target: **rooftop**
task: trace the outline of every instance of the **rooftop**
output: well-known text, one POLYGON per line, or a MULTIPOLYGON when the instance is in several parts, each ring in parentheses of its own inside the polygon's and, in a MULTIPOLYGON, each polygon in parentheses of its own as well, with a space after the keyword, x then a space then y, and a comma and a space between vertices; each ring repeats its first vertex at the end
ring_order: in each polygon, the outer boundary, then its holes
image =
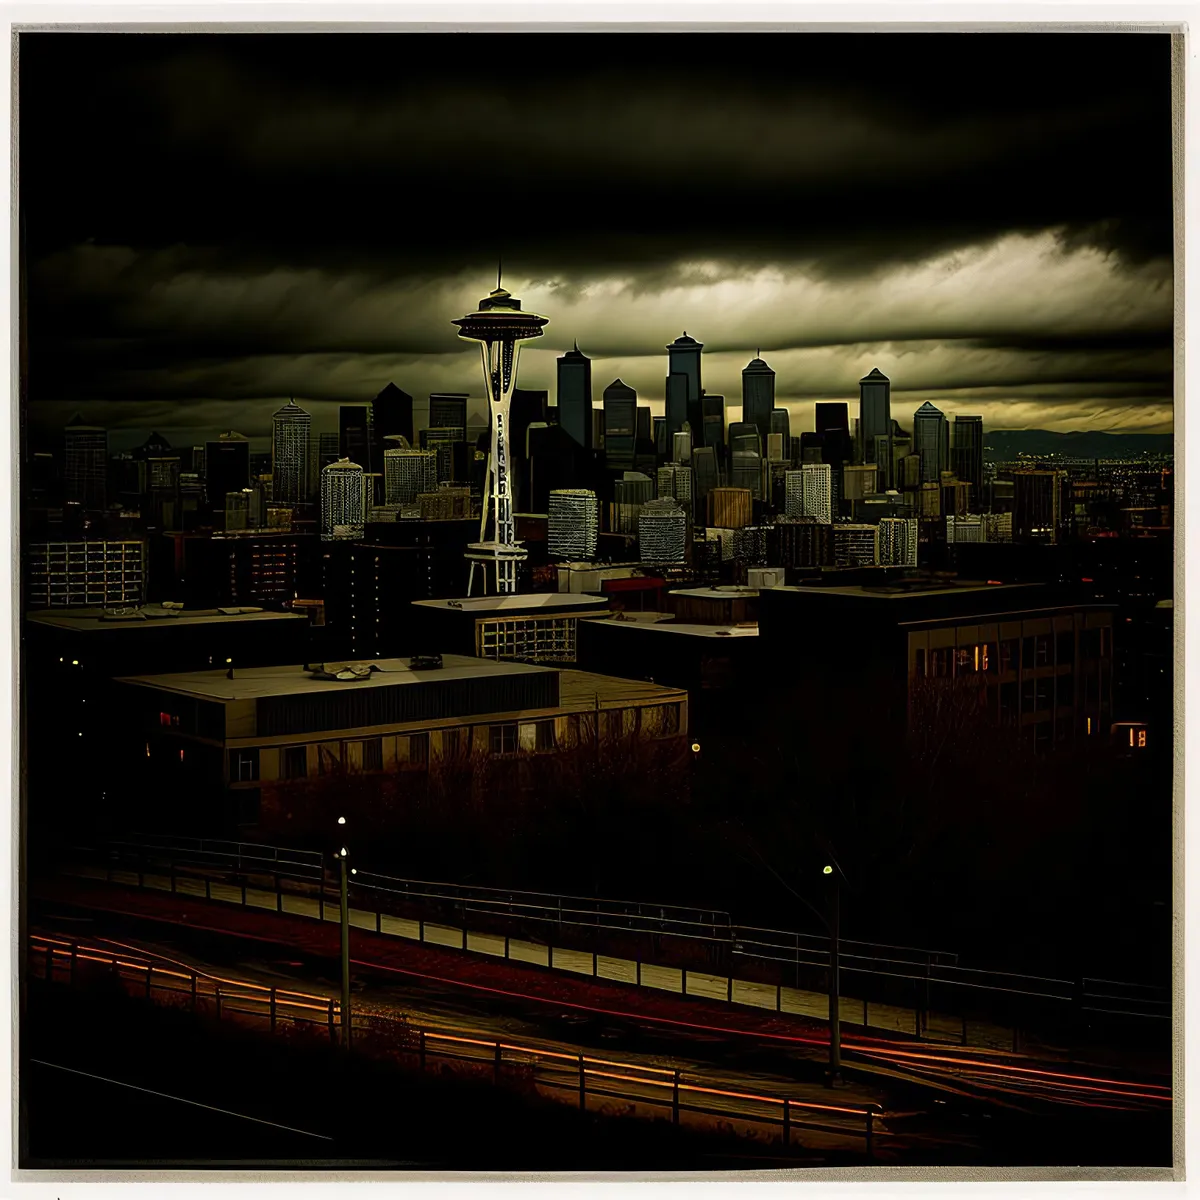
POLYGON ((147 605, 130 616, 107 616, 104 608, 79 608, 38 611, 27 614, 27 620, 35 624, 62 630, 110 630, 160 628, 166 625, 197 626, 205 624, 267 622, 307 622, 307 616, 299 613, 265 611, 261 610, 243 611, 237 608, 196 610, 170 609, 147 605))
POLYGON ((670 595, 706 599, 741 599, 754 598, 759 595, 759 589, 740 585, 719 586, 673 589, 670 595))
POLYGON ((606 602, 596 597, 578 593, 556 593, 543 593, 507 595, 495 595, 457 599, 436 599, 412 601, 415 606, 443 610, 470 612, 480 614, 506 611, 516 613, 550 610, 595 609, 606 602))
POLYGON ((685 636, 708 638, 757 638, 759 634, 758 624, 719 625, 679 622, 666 614, 642 614, 634 613, 606 618, 597 618, 598 621, 614 628, 631 629, 642 629, 685 636))
POLYGON ((960 584, 945 582, 913 586, 902 581, 893 584, 812 586, 796 585, 778 586, 770 590, 777 592, 792 592, 804 595, 830 595, 888 600, 910 598, 968 594, 1026 592, 1032 587, 1040 587, 1044 585, 1024 583, 1013 584, 974 582, 964 582, 960 584))
POLYGON ((444 655, 442 668, 412 670, 407 659, 378 659, 361 661, 379 668, 361 681, 347 682, 316 679, 301 665, 272 667, 236 668, 232 680, 225 669, 209 670, 171 674, 124 677, 118 681, 201 699, 224 703, 241 700, 382 688, 440 681, 550 673, 548 668, 455 655, 444 655))

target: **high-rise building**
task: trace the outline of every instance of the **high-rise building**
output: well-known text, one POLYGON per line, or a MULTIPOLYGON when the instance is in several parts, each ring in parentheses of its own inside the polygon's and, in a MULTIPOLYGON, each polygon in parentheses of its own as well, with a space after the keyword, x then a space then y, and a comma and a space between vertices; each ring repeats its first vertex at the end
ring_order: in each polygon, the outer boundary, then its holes
POLYGON ((785 439, 783 433, 768 433, 766 459, 770 463, 785 463, 785 439))
POLYGON ((657 495, 659 499, 673 499, 687 514, 690 521, 693 516, 693 475, 692 468, 675 463, 660 466, 657 473, 657 495))
POLYGON ((949 426, 943 413, 929 402, 925 402, 913 415, 913 449, 921 458, 921 482, 939 481, 942 472, 949 468, 949 426))
POLYGON ((467 413, 468 393, 431 393, 429 397, 429 427, 457 427, 465 432, 467 424, 467 413))
POLYGON ((366 472, 372 471, 370 408, 364 405, 344 405, 339 407, 339 451, 340 457, 358 465, 366 472))
POLYGON ((603 405, 605 432, 605 466, 610 470, 633 470, 636 442, 636 423, 637 395, 635 390, 617 379, 603 391, 603 405))
POLYGON ((371 402, 372 456, 372 470, 383 471, 384 457, 387 450, 397 444, 388 438, 403 437, 410 446, 414 439, 413 397, 399 388, 390 381, 371 402))
POLYGON ((879 565, 879 525, 842 523, 833 525, 833 540, 834 566, 860 566, 879 565))
POLYGON ((690 429, 691 416, 688 406, 688 376, 683 373, 667 375, 665 383, 665 409, 668 432, 672 438, 681 431, 690 429))
POLYGON ((107 432, 103 427, 85 425, 81 416, 77 415, 65 428, 64 498, 70 503, 80 504, 86 511, 102 511, 106 507, 107 467, 107 432))
POLYGON ((321 540, 354 540, 363 538, 367 502, 363 467, 343 457, 321 471, 321 540))
POLYGON ((399 448, 386 450, 384 454, 384 474, 385 504, 390 505, 412 504, 420 494, 435 491, 438 482, 437 455, 436 450, 416 450, 399 448))
POLYGON ((767 436, 772 430, 772 414, 775 408, 775 372, 757 355, 742 371, 742 421, 753 424, 759 433, 760 443, 760 454, 765 449, 767 436))
POLYGON ((711 491, 720 485, 720 472, 716 448, 692 445, 691 462, 693 474, 695 512, 700 520, 707 511, 707 498, 711 491))
POLYGON ((613 480, 613 501, 610 528, 612 532, 627 533, 636 533, 638 514, 643 504, 654 498, 654 480, 644 473, 626 470, 622 479, 613 480))
POLYGON ((692 439, 690 429, 686 428, 672 434, 672 442, 671 457, 673 462, 681 464, 690 463, 692 452, 692 439))
POLYGON ((725 450, 725 401, 723 396, 704 393, 701 398, 703 445, 715 448, 719 459, 723 457, 725 450))
POLYGON ((989 513, 983 515, 985 534, 985 540, 989 542, 1012 542, 1012 513, 989 513))
POLYGON ((879 523, 879 560, 882 565, 891 565, 913 567, 917 566, 918 554, 919 520, 912 518, 890 518, 882 518, 879 523))
POLYGON ((842 468, 843 480, 842 497, 850 502, 875 493, 877 489, 877 471, 874 464, 848 464, 842 468))
POLYGON ((557 359, 557 401, 560 425, 578 445, 586 449, 591 449, 593 444, 593 406, 591 368, 591 360, 580 352, 576 341, 572 350, 557 359))
POLYGON ((311 415, 295 403, 294 399, 273 414, 271 475, 272 499, 278 503, 301 504, 308 500, 309 466, 311 447, 311 415))
POLYGON ((779 560, 784 567, 807 568, 833 565, 833 525, 822 524, 808 517, 789 517, 776 523, 774 527, 777 540, 779 560))
POLYGON ((638 441, 649 441, 653 439, 651 407, 639 405, 636 410, 636 437, 638 441))
MULTIPOLYGON (((684 409, 687 423, 691 426, 694 444, 706 444, 703 440, 701 398, 703 394, 701 371, 702 344, 685 333, 666 347, 669 358, 668 377, 679 375, 685 377, 684 409)), ((673 386, 668 378, 667 392, 669 425, 673 434, 679 427, 676 423, 678 416, 678 385, 673 386)))
POLYGON ((340 456, 339 450, 340 440, 339 434, 325 432, 318 434, 318 443, 317 466, 319 472, 332 463, 337 461, 340 456))
POLYGON ((799 515, 812 517, 821 523, 826 524, 832 522, 832 475, 830 465, 823 463, 809 463, 801 465, 801 479, 803 511, 799 515))
POLYGON ((547 529, 547 549, 550 557, 573 561, 589 561, 595 556, 599 529, 598 502, 595 492, 585 489, 550 490, 547 529))
MULTIPOLYGON (((859 436, 862 448, 862 462, 877 463, 881 437, 889 442, 892 435, 892 424, 890 406, 890 380, 876 367, 860 381, 860 403, 859 436)), ((881 464, 885 471, 890 463, 890 444, 881 464)))
POLYGON ((684 563, 687 553, 689 517, 684 507, 670 497, 661 497, 642 506, 637 520, 640 562, 666 565, 684 563))
POLYGON ((666 417, 654 416, 653 421, 653 438, 655 447, 656 465, 670 460, 670 440, 668 434, 666 417))
POLYGON ((987 528, 982 515, 955 516, 950 514, 946 519, 946 541, 948 545, 982 542, 987 541, 987 528))
POLYGON ((956 415, 953 423, 952 440, 952 465, 957 477, 970 483, 973 489, 972 493, 977 499, 983 495, 983 451, 984 433, 982 417, 956 415))
POLYGON ((250 485, 250 443, 243 435, 231 430, 220 435, 217 441, 207 441, 205 449, 205 479, 206 499, 211 509, 218 511, 224 509, 226 496, 231 492, 239 492, 250 485))
POLYGON ((790 416, 788 408, 777 407, 772 410, 770 416, 769 431, 772 435, 777 434, 781 435, 785 455, 790 455, 790 416))
POLYGON ((245 489, 241 491, 228 493, 225 499, 224 513, 225 529, 228 532, 247 530, 250 526, 249 510, 250 489, 245 489))
POLYGON ((1014 470, 1012 474, 1014 489, 1013 495, 1012 534, 1014 540, 1044 542, 1057 545, 1062 517, 1062 487, 1066 473, 1055 470, 1014 470))
POLYGON ((731 487, 717 487, 708 492, 707 501, 708 526, 717 528, 734 529, 746 527, 752 523, 753 506, 751 493, 748 489, 731 487))

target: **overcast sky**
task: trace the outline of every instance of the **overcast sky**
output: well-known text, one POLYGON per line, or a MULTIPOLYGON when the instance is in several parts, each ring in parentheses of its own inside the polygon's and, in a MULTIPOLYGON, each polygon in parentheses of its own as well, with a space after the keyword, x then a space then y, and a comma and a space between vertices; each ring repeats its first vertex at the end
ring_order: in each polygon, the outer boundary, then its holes
POLYGON ((550 323, 522 359, 521 386, 554 390, 554 359, 575 341, 592 357, 596 397, 618 375, 661 413, 668 342, 685 330, 705 344, 703 385, 740 412, 740 370, 760 347, 798 430, 809 427, 816 399, 857 399, 857 380, 876 365, 893 379, 893 413, 906 427, 924 399, 950 413, 982 413, 989 427, 1169 432, 1172 388, 1172 228, 1169 39, 1167 35, 463 34, 429 35, 22 35, 20 46, 20 192, 28 261, 29 415, 35 429, 55 430, 79 411, 125 445, 155 428, 182 446, 226 428, 263 438, 275 408, 292 396, 333 429, 337 403, 365 403, 390 380, 423 401, 431 390, 469 391, 483 412, 478 352, 451 325, 494 286, 497 254, 503 253, 505 285, 550 323))

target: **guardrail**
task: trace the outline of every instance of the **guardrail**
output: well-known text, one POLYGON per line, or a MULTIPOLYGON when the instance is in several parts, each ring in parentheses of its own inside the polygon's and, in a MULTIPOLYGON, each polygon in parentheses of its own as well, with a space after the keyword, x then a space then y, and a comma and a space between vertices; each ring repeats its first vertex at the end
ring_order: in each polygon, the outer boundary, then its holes
MULTIPOLYGON (((358 870, 351 881, 351 906, 370 909, 377 933, 389 916, 403 916, 406 909, 445 916, 462 934, 455 943, 467 950, 468 919, 475 916, 502 927, 522 927, 547 948, 549 967, 556 952, 586 954, 597 976, 600 954, 596 935, 615 939, 627 935, 694 945, 729 965, 720 975, 722 998, 735 1002, 735 985, 772 987, 776 1008, 785 1012, 783 980, 734 980, 733 965, 740 960, 750 969, 793 973, 799 992, 802 974, 820 992, 829 957, 828 937, 736 925, 721 911, 425 882, 358 870), (582 952, 561 943, 572 935, 592 938, 592 949, 582 952)), ((923 1037, 966 1042, 968 1014, 983 1000, 1003 1011, 1015 1043, 1017 1023, 1028 1013, 1075 1023, 1094 1015, 1162 1024, 1171 1018, 1169 992, 1146 985, 1092 979, 1072 980, 960 966, 955 954, 844 939, 839 942, 840 971, 875 995, 843 1003, 862 1008, 862 1025, 871 1024, 869 1007, 887 1015, 879 1027, 923 1037), (953 1017, 936 1019, 939 1007, 953 1017)), ((201 881, 206 898, 230 899, 226 884, 213 893, 214 875, 234 875, 241 902, 305 916, 299 900, 311 898, 314 916, 324 921, 340 902, 321 853, 241 843, 149 838, 112 843, 104 853, 85 848, 84 855, 102 857, 109 880, 130 867, 140 887, 156 869, 170 882, 167 890, 191 891, 201 881), (254 888, 252 880, 270 881, 270 890, 254 888), (177 879, 192 881, 177 888, 177 879)), ((639 953, 628 958, 637 978, 621 981, 642 983, 643 965, 681 973, 680 991, 687 993, 688 975, 704 976, 711 968, 653 963, 639 953)), ((437 927, 436 919, 417 920, 415 939, 451 944, 426 935, 426 926, 437 927)), ((503 937, 504 954, 509 957, 509 937, 503 937)))
MULTIPOLYGON (((462 1062, 488 1073, 495 1084, 525 1084, 557 1094, 568 1093, 581 1111, 588 1111, 589 1100, 620 1100, 639 1108, 668 1109, 672 1123, 679 1126, 683 1113, 778 1129, 782 1147, 803 1149, 797 1130, 863 1142, 867 1159, 873 1159, 882 1107, 818 1104, 793 1098, 718 1088, 680 1070, 453 1033, 434 1026, 414 1026, 406 1018, 373 1012, 352 1014, 351 1045, 358 1051, 390 1054, 402 1064, 425 1071, 431 1059, 462 1062)), ((192 970, 179 963, 164 965, 137 951, 108 949, 73 940, 30 934, 30 967, 41 956, 41 974, 31 968, 33 978, 77 986, 106 975, 150 1002, 188 1006, 191 1012, 221 1020, 254 1019, 267 1022, 271 1035, 289 1026, 318 1029, 337 1045, 340 1039, 341 1008, 337 999, 192 970)))

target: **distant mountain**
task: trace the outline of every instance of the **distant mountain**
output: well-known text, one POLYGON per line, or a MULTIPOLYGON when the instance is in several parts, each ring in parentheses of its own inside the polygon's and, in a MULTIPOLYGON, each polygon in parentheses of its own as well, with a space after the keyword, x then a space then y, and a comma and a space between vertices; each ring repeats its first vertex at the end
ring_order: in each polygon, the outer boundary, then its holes
POLYGON ((1112 433, 1095 431, 1080 431, 1064 433, 1042 430, 985 430, 985 451, 989 458, 1002 461, 1021 455, 1056 455, 1085 458, 1122 458, 1173 453, 1174 441, 1172 434, 1112 433))

